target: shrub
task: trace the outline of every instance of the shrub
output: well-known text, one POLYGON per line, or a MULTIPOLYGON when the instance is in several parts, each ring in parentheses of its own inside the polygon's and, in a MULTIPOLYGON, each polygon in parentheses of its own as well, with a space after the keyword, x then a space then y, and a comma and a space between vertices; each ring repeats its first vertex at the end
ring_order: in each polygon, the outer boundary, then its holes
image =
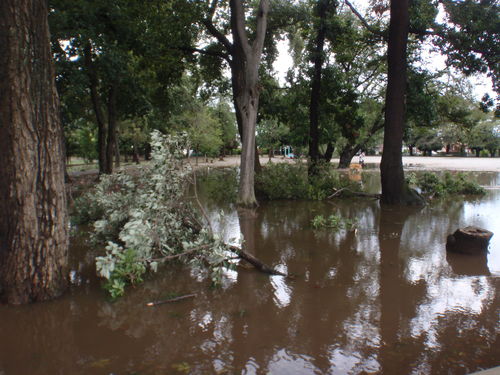
POLYGON ((435 173, 425 172, 419 175, 413 175, 407 180, 410 181, 415 185, 420 188, 421 192, 426 195, 432 195, 438 197, 461 194, 468 195, 484 195, 487 191, 469 177, 463 173, 452 174, 446 171, 442 177, 440 177, 435 173))
POLYGON ((344 229, 350 231, 354 231, 357 227, 357 219, 352 220, 347 218, 344 218, 339 215, 331 215, 326 218, 322 215, 316 215, 311 222, 312 227, 315 229, 329 228, 336 231, 344 229))
POLYGON ((329 165, 322 166, 317 176, 309 178, 306 164, 298 162, 293 164, 285 163, 270 164, 263 168, 260 174, 256 175, 256 191, 260 198, 269 200, 284 199, 299 199, 324 200, 333 193, 334 189, 347 188, 354 190, 359 190, 359 184, 350 181, 329 165))

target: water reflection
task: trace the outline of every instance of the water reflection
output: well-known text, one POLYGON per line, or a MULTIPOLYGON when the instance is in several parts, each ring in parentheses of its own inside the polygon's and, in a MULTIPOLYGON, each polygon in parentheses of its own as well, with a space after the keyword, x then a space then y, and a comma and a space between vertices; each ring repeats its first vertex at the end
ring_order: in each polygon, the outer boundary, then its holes
POLYGON ((500 266, 499 232, 493 238, 488 256, 468 261, 445 253, 445 237, 461 225, 477 225, 493 231, 499 227, 500 192, 493 191, 481 201, 454 200, 430 205, 421 210, 385 208, 372 200, 317 202, 265 202, 255 211, 237 211, 230 203, 205 201, 216 230, 224 230, 226 238, 241 238, 246 250, 268 264, 296 275, 295 279, 272 277, 241 267, 230 276, 222 289, 211 289, 204 275, 189 273, 180 265, 170 266, 116 302, 108 301, 99 287, 87 258, 90 250, 81 245, 73 260, 74 268, 84 281, 63 298, 54 302, 22 307, 0 306, 0 373, 11 374, 205 374, 209 373, 248 374, 356 374, 367 373, 390 374, 463 374, 499 364, 500 352, 500 266), (312 230, 310 223, 314 216, 333 214, 358 219, 358 232, 312 230), (165 298, 172 293, 196 293, 196 298, 174 304, 148 308, 144 303, 165 298), (218 212, 222 209, 225 214, 222 221, 218 212))
POLYGON ((446 259, 451 268, 453 273, 457 275, 474 276, 483 275, 487 276, 491 275, 487 264, 488 258, 486 254, 482 254, 472 255, 455 253, 451 252, 447 252, 446 259))

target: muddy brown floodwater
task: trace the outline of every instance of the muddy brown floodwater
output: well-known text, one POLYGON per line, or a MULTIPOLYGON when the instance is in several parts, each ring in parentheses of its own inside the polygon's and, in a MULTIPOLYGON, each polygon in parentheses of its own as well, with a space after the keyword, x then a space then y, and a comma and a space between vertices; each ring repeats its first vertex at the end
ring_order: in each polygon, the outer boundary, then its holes
MULTIPOLYGON (((316 202, 283 201, 264 203, 254 212, 237 212, 231 204, 205 201, 212 215, 221 208, 225 213, 224 220, 215 223, 228 239, 243 236, 245 248, 267 263, 297 276, 293 279, 265 275, 246 268, 228 272, 222 288, 213 290, 201 275, 187 272, 180 266, 170 266, 114 303, 109 301, 100 287, 91 263, 96 251, 86 244, 87 233, 82 229, 72 244, 73 286, 70 292, 56 301, 20 307, 0 306, 0 375, 109 374, 397 374, 465 374, 500 364, 500 190, 491 189, 486 197, 476 200, 453 199, 434 203, 422 209, 386 208, 371 200, 316 202), (494 232, 488 255, 483 257, 446 254, 445 237, 464 225, 476 225, 494 232), (359 220, 357 233, 312 230, 310 223, 315 215, 337 214, 359 220), (152 308, 144 306, 149 301, 162 299, 171 294, 197 293, 196 298, 152 308)), ((474 176, 484 185, 495 187, 500 185, 499 173, 479 173, 474 176)), ((365 173, 362 181, 369 190, 376 190, 377 173, 365 173)))

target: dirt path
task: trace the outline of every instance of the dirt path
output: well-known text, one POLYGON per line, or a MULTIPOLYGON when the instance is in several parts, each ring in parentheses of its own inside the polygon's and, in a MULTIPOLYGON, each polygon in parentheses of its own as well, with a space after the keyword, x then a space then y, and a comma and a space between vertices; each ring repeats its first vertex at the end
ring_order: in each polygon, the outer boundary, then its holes
MULTIPOLYGON (((407 156, 403 158, 404 168, 408 170, 435 170, 482 171, 500 172, 500 158, 453 157, 435 157, 407 156)), ((209 159, 207 163, 205 160, 200 157, 197 164, 195 158, 191 158, 190 161, 194 168, 213 167, 213 168, 230 167, 235 167, 240 165, 240 156, 227 156, 222 160, 216 159, 209 159)), ((97 169, 91 169, 83 171, 73 171, 69 173, 71 177, 79 177, 97 175, 97 169)), ((365 156, 365 163, 376 167, 380 164, 381 156, 365 156)), ((286 159, 280 156, 271 159, 273 163, 293 163, 297 161, 291 159, 286 159)), ((269 159, 266 155, 265 157, 260 157, 261 164, 264 165, 268 163, 269 159)), ((135 164, 123 166, 125 170, 138 168, 135 164)), ((352 163, 357 163, 359 158, 355 157, 352 163)), ((338 159, 332 159, 333 164, 338 163, 338 159)))
MULTIPOLYGON (((403 158, 404 169, 434 170, 448 170, 471 171, 493 171, 500 172, 500 158, 487 158, 465 157, 435 157, 407 156, 403 158)), ((198 167, 227 167, 238 166, 240 163, 240 156, 230 156, 221 161, 214 159, 213 161, 205 162, 200 159, 198 163, 198 167)), ((379 165, 381 158, 380 156, 367 156, 364 163, 379 165)), ((274 157, 271 162, 286 162, 293 163, 294 161, 290 159, 285 159, 281 157, 274 157)), ((259 158, 263 166, 269 161, 268 156, 259 158)), ((354 157, 352 163, 358 163, 357 157, 354 157)), ((332 162, 334 164, 338 163, 338 159, 333 159, 332 162)), ((192 161, 194 167, 196 164, 194 158, 192 161)))

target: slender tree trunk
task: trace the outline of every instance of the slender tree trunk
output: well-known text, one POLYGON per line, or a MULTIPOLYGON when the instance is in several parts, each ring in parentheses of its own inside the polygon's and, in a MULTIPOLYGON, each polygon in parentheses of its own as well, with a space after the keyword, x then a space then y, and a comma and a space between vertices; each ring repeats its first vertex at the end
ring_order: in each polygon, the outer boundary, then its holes
POLYGON ((320 157, 319 150, 319 117, 320 105, 321 87, 322 73, 324 61, 324 47, 326 35, 326 17, 329 4, 329 0, 318 0, 316 10, 316 14, 319 19, 318 28, 314 46, 314 50, 312 56, 312 60, 314 67, 311 88, 309 115, 310 126, 309 133, 309 155, 310 163, 308 172, 310 176, 316 175, 318 172, 317 168, 320 157))
MULTIPOLYGON (((140 164, 138 151, 138 147, 136 142, 134 140, 133 147, 133 152, 132 159, 135 164, 140 164)), ((189 149, 188 151, 188 158, 189 156, 189 149)))
POLYGON ((116 115, 116 89, 114 84, 112 84, 109 91, 108 96, 108 120, 106 150, 106 162, 105 173, 109 174, 113 173, 113 160, 116 153, 117 144, 116 139, 116 126, 117 122, 116 115))
POLYGON ((48 12, 46 0, 1 0, 0 6, 0 208, 3 213, 0 217, 0 294, 3 301, 16 304, 50 299, 59 296, 67 286, 68 227, 64 178, 64 160, 58 98, 55 86, 47 18, 48 12))
POLYGON ((386 95, 383 153, 380 168, 381 172, 382 202, 389 204, 422 204, 421 200, 409 189, 405 182, 402 160, 402 145, 405 108, 407 54, 407 47, 409 23, 409 0, 391 0, 391 10, 388 45, 388 81, 386 95))
POLYGON ((84 49, 84 61, 89 81, 89 87, 92 104, 98 128, 98 154, 99 174, 107 173, 107 154, 106 137, 107 135, 106 124, 100 103, 98 90, 99 82, 92 56, 92 49, 91 42, 88 41, 84 49))
POLYGON ((334 150, 335 150, 333 142, 328 142, 326 150, 323 156, 323 158, 326 163, 330 163, 333 156, 334 150))
POLYGON ((118 128, 119 124, 117 123, 115 135, 116 139, 115 140, 115 168, 119 169, 121 165, 121 157, 119 143, 119 133, 118 128))

